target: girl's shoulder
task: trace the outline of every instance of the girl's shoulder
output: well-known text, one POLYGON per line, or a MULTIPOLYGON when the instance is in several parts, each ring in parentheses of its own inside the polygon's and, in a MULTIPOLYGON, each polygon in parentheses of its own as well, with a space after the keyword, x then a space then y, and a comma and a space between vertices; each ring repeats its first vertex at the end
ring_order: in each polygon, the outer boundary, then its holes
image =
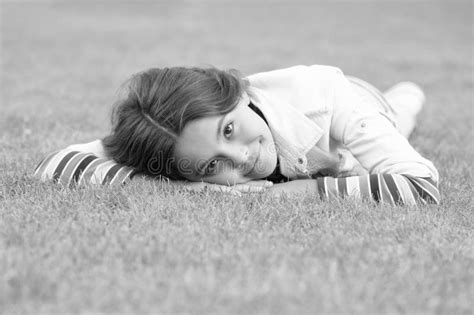
POLYGON ((313 65, 309 66, 303 65, 298 65, 291 67, 257 73, 249 76, 248 75, 247 79, 251 87, 259 89, 282 90, 290 90, 294 89, 301 90, 305 90, 306 88, 324 90, 332 89, 336 78, 343 75, 343 73, 339 68, 326 65, 313 65))
POLYGON ((338 67, 327 65, 320 65, 316 64, 314 65, 297 65, 289 67, 267 71, 256 73, 249 76, 246 78, 252 81, 257 81, 265 79, 276 79, 292 77, 305 76, 324 77, 329 76, 338 75, 342 74, 342 70, 338 67))

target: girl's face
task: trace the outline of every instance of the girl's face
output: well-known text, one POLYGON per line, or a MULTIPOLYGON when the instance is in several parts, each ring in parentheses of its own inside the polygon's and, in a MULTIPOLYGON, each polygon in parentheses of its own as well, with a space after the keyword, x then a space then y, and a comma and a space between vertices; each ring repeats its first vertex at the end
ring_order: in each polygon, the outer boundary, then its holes
POLYGON ((247 105, 250 101, 248 96, 245 92, 239 103, 234 110, 225 115, 201 118, 190 122, 186 125, 176 144, 174 152, 174 158, 179 171, 186 179, 193 181, 204 181, 219 184, 237 184, 269 176, 275 169, 277 162, 277 157, 273 137, 265 121, 247 105))

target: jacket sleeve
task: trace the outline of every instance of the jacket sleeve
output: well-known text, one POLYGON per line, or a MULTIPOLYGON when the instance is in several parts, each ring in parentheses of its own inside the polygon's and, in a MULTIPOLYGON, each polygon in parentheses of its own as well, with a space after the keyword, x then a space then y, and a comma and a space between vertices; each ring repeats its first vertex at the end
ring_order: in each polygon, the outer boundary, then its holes
POLYGON ((103 149, 100 140, 98 140, 87 144, 73 145, 61 150, 51 153, 40 162, 35 169, 34 176, 38 177, 41 181, 51 181, 56 182, 68 187, 72 187, 80 185, 98 184, 107 185, 124 184, 138 174, 133 168, 116 163, 115 161, 106 157, 103 153, 103 149))
POLYGON ((368 104, 364 103, 352 89, 349 82, 339 69, 335 68, 334 73, 331 78, 332 82, 332 92, 330 96, 332 100, 332 114, 330 131, 331 137, 343 144, 370 174, 401 174, 413 177, 429 178, 437 185, 439 177, 438 172, 432 162, 424 158, 410 145, 408 141, 396 128, 389 119, 381 114, 368 104))
POLYGON ((352 197, 357 199, 372 200, 383 203, 394 205, 405 205, 440 204, 440 195, 435 183, 429 178, 414 177, 409 175, 391 174, 368 174, 368 175, 339 178, 327 177, 320 177, 316 178, 319 196, 324 200, 352 197))
POLYGON ((339 68, 333 68, 332 74, 328 76, 330 91, 328 95, 328 103, 332 109, 330 132, 331 137, 344 145, 364 168, 369 171, 369 175, 341 178, 332 178, 326 177, 318 178, 319 193, 322 197, 347 196, 353 196, 373 199, 394 204, 439 203, 439 192, 437 187, 439 178, 438 172, 431 161, 424 158, 412 147, 408 141, 396 128, 390 120, 378 111, 370 104, 365 104, 353 90, 350 83, 339 68))

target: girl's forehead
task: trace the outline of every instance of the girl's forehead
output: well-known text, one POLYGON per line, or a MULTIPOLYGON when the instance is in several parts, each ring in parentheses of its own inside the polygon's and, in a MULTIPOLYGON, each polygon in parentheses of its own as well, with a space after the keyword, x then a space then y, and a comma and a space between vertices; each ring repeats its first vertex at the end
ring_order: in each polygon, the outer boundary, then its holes
POLYGON ((215 116, 213 117, 205 117, 189 122, 185 127, 179 137, 175 145, 175 156, 180 157, 186 157, 190 158, 195 157, 200 157, 204 156, 206 152, 210 151, 212 145, 216 140, 217 134, 216 136, 219 120, 224 116, 215 116))

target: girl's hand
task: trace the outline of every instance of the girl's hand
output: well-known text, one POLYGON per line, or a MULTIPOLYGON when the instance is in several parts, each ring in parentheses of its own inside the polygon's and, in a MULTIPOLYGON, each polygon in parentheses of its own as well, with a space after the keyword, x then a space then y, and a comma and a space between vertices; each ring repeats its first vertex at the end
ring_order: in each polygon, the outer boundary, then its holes
POLYGON ((338 173, 333 175, 333 177, 341 177, 360 176, 369 174, 369 172, 364 168, 362 166, 353 156, 348 153, 346 154, 341 154, 340 152, 339 156, 340 160, 340 165, 338 173))
POLYGON ((233 194, 234 195, 240 196, 244 193, 258 193, 263 192, 274 185, 272 182, 263 180, 257 180, 255 181, 251 181, 244 183, 233 185, 222 185, 203 182, 192 182, 180 181, 177 183, 183 184, 187 190, 191 191, 200 192, 208 190, 209 191, 214 191, 233 194))
POLYGON ((265 191, 269 188, 273 186, 273 182, 264 180, 254 180, 248 182, 234 185, 228 187, 232 187, 238 191, 244 193, 257 193, 265 191))
POLYGON ((357 176, 361 176, 369 174, 370 173, 359 164, 356 164, 352 169, 346 170, 340 172, 337 177, 346 177, 357 176))
POLYGON ((295 180, 287 182, 276 184, 269 188, 268 192, 277 197, 284 193, 289 195, 297 193, 317 193, 317 181, 313 179, 301 179, 299 180, 295 180))

